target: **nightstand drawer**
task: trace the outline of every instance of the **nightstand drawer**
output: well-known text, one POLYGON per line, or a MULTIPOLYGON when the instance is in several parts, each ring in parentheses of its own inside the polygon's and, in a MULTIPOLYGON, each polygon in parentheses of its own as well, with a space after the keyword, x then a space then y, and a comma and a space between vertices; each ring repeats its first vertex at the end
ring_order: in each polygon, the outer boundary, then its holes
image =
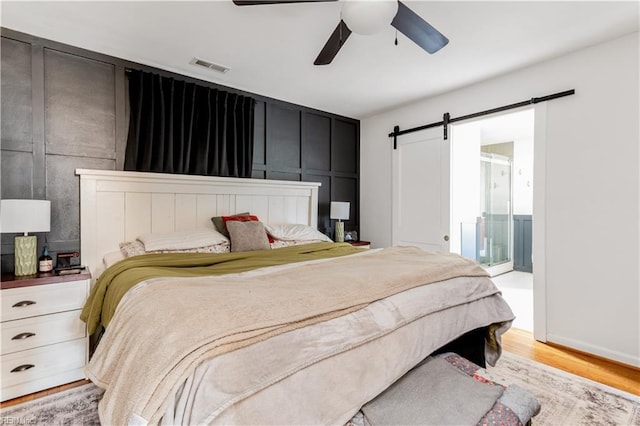
POLYGON ((86 329, 85 325, 79 318, 80 314, 80 310, 61 313, 5 322, 0 325, 1 333, 1 343, 0 352, 2 355, 56 343, 82 338, 86 336, 86 329))
POLYGON ((19 319, 52 313, 81 309, 87 296, 88 290, 89 280, 80 280, 53 284, 24 287, 2 290, 1 297, 1 306, 2 310, 0 318, 3 321, 19 319))
MULTIPOLYGON (((67 372, 83 368, 86 362, 86 338, 76 340, 15 353, 1 356, 1 363, 3 399, 6 397, 3 389, 52 376, 58 376, 67 372)), ((77 380, 75 378, 68 381, 77 380)))

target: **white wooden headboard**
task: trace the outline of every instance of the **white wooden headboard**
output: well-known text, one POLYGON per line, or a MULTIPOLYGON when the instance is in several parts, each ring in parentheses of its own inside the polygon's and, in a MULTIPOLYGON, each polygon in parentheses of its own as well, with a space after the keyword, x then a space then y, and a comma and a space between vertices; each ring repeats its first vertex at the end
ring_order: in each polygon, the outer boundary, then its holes
POLYGON ((163 233, 181 230, 189 230, 212 226, 211 217, 248 211, 256 215, 265 223, 275 224, 290 223, 301 223, 317 228, 318 200, 318 188, 321 183, 214 177, 153 173, 77 169, 76 174, 80 176, 80 208, 81 262, 92 271, 98 271, 105 254, 119 250, 119 243, 132 240, 144 233, 163 233))

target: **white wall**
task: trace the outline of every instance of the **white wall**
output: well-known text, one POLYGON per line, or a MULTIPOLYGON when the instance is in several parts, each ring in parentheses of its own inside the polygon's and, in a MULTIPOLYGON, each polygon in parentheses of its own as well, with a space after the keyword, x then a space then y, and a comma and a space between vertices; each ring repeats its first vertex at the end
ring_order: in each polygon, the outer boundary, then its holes
POLYGON ((533 211, 533 166, 534 162, 533 153, 533 140, 525 139, 514 140, 513 173, 513 215, 531 215, 533 211))
POLYGON ((546 273, 546 331, 548 340, 640 367, 640 259, 639 92, 639 34, 635 33, 618 39, 588 48, 487 81, 362 120, 361 131, 361 234, 376 247, 389 245, 391 240, 391 140, 387 136, 397 124, 403 129, 441 120, 443 112, 449 112, 454 117, 572 88, 576 90, 575 95, 548 102, 546 106, 546 144, 544 185, 533 190, 545 199, 546 246, 543 253, 546 273))
POLYGON ((451 133, 451 207, 450 252, 461 254, 461 224, 474 229, 477 219, 480 214, 480 161, 481 129, 473 123, 452 126, 451 133))

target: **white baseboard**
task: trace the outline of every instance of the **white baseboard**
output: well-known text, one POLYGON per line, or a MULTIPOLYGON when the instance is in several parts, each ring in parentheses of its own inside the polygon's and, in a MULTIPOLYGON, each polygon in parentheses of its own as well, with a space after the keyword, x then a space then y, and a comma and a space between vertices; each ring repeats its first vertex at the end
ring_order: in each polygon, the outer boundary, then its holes
POLYGON ((584 352, 636 367, 640 367, 640 355, 626 354, 606 348, 590 344, 585 342, 548 333, 546 341, 575 349, 584 352))

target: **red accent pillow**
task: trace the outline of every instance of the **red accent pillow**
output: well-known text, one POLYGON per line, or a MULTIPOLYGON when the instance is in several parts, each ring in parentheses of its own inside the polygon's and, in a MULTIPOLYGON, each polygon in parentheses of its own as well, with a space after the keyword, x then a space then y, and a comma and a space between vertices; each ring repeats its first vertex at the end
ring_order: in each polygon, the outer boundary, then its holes
MULTIPOLYGON (((226 228, 226 223, 229 221, 239 221, 243 222, 250 221, 254 221, 259 222, 259 218, 257 216, 253 215, 235 215, 233 216, 222 216, 223 223, 224 223, 226 228)), ((272 236, 267 233, 267 236, 270 244, 274 242, 275 241, 272 236)))

